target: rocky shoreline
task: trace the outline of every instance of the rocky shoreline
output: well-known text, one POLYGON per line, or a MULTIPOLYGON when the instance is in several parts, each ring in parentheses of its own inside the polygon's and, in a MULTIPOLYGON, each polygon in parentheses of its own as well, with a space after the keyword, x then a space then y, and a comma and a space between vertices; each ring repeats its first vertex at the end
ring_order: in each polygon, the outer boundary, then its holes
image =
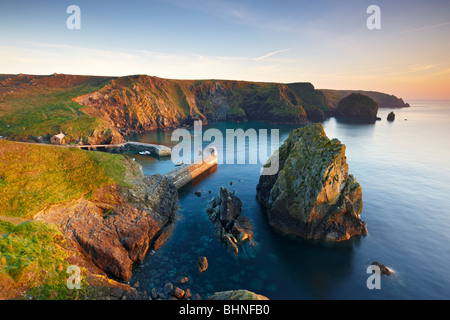
MULTIPOLYGON (((92 197, 75 200, 70 203, 59 204, 48 207, 36 214, 34 219, 39 220, 56 225, 62 232, 66 240, 67 246, 77 257, 75 262, 85 267, 93 273, 107 277, 112 280, 122 282, 130 279, 134 265, 141 263, 145 257, 150 251, 158 249, 170 236, 177 218, 178 196, 177 190, 170 179, 157 175, 147 176, 143 174, 142 167, 130 159, 126 159, 125 185, 114 185, 99 189, 92 197)), ((118 296, 117 292, 125 287, 118 285, 114 296, 118 296)), ((134 293, 133 296, 140 297, 143 295, 134 293)), ((134 291, 129 286, 127 291, 134 291)))

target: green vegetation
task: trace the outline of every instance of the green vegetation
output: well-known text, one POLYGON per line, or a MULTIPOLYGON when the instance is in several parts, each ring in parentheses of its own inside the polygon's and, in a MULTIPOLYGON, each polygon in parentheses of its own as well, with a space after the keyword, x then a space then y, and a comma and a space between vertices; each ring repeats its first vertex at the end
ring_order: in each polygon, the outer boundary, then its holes
POLYGON ((7 136, 14 139, 21 140, 32 140, 39 136, 49 136, 63 132, 67 134, 66 141, 75 142, 80 138, 92 135, 93 131, 99 128, 106 129, 107 126, 99 119, 85 114, 82 110, 83 106, 70 100, 73 98, 99 89, 106 84, 109 79, 107 78, 88 77, 82 81, 69 86, 63 86, 64 79, 59 79, 56 84, 47 82, 55 80, 50 77, 35 77, 36 81, 41 85, 34 87, 28 87, 21 83, 17 84, 18 89, 14 90, 8 94, 4 93, 0 100, 2 100, 0 111, 0 135, 7 136))
POLYGON ((0 140, 0 175, 2 182, 0 186, 0 215, 24 218, 30 218, 48 205, 67 202, 84 196, 89 198, 101 187, 113 184, 120 184, 124 185, 125 157, 121 155, 116 155, 98 152, 90 152, 72 148, 34 145, 0 140))
POLYGON ((315 89, 311 83, 292 83, 287 85, 292 92, 303 101, 302 102, 303 109, 306 111, 307 116, 310 121, 317 122, 322 122, 333 113, 333 109, 327 104, 327 100, 324 94, 320 91, 315 89))
POLYGON ((55 272, 60 273, 60 268, 64 268, 66 264, 65 259, 68 253, 62 249, 63 239, 62 235, 55 226, 38 221, 30 221, 15 226, 10 223, 1 222, 0 227, 1 233, 6 233, 6 235, 0 238, 0 273, 7 274, 16 282, 20 281, 22 276, 27 268, 30 272, 40 269, 44 269, 48 272, 55 272))
POLYGON ((96 296, 95 287, 89 286, 84 275, 85 270, 81 267, 81 289, 71 290, 67 288, 67 280, 69 276, 67 269, 70 263, 66 260, 72 253, 66 249, 65 240, 62 234, 55 226, 39 221, 29 221, 16 225, 0 220, 0 266, 0 282, 9 286, 9 292, 4 292, 3 295, 14 299, 34 299, 43 300, 54 299, 58 300, 69 299, 83 299, 96 296), (24 289, 26 293, 22 296, 24 289))
POLYGON ((240 108, 244 110, 246 115, 249 120, 284 121, 292 122, 298 119, 306 117, 305 113, 298 98, 288 90, 284 92, 282 85, 275 83, 244 83, 246 84, 232 89, 227 103, 234 108, 240 108))
MULTIPOLYGON (((0 140, 0 215, 0 283, 11 291, 2 295, 14 298, 55 299, 83 299, 95 296, 97 288, 88 284, 84 276, 81 284, 82 290, 69 290, 66 285, 67 277, 68 257, 76 254, 66 249, 64 237, 55 226, 40 221, 30 220, 35 214, 49 205, 68 202, 83 197, 90 198, 102 187, 116 184, 127 185, 124 178, 128 159, 121 155, 86 151, 73 148, 37 145, 0 140), (27 295, 22 296, 25 290, 27 295)), ((105 214, 113 214, 112 210, 108 210, 105 214)))
POLYGON ((190 107, 188 102, 187 101, 186 96, 182 90, 181 86, 179 84, 175 84, 176 93, 177 97, 177 103, 178 105, 181 109, 184 114, 184 115, 188 116, 190 113, 190 107))

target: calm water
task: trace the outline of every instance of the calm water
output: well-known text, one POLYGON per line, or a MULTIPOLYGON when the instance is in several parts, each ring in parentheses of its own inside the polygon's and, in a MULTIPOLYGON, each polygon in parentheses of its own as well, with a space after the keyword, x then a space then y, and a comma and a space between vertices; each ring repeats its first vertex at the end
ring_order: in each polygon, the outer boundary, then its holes
MULTIPOLYGON (((448 165, 450 158, 450 102, 412 101, 412 108, 395 110, 396 120, 392 124, 385 121, 389 110, 380 109, 379 115, 383 120, 373 124, 348 124, 329 119, 323 124, 328 138, 339 138, 347 147, 347 158, 350 170, 363 187, 363 220, 367 222, 368 236, 338 244, 327 244, 286 238, 270 228, 264 212, 255 197, 260 170, 260 165, 220 165, 207 175, 184 187, 179 193, 179 217, 173 235, 163 247, 147 257, 143 265, 135 269, 131 284, 139 280, 140 288, 149 291, 154 287, 163 287, 165 283, 181 275, 189 276, 189 288, 203 297, 219 290, 245 289, 265 295, 272 299, 450 299, 450 172, 448 165), (243 213, 252 220, 256 245, 245 247, 238 258, 231 254, 217 238, 205 211, 210 198, 218 193, 221 185, 233 189, 243 202, 243 213), (395 275, 381 277, 381 290, 368 290, 365 283, 370 275, 365 272, 372 261, 379 261, 395 270, 395 275), (195 268, 198 256, 207 256, 210 268, 200 275, 195 268), (200 198, 193 194, 198 189, 204 192, 200 198)), ((279 128, 282 142, 294 126, 272 125, 261 123, 213 123, 208 126, 222 130, 239 128, 279 128)), ((170 159, 157 159, 137 155, 133 155, 143 166, 146 174, 167 172, 174 167, 170 159)), ((175 145, 170 140, 170 132, 145 134, 136 138, 141 141, 175 145)), ((256 149, 247 146, 248 152, 256 152, 256 149)))

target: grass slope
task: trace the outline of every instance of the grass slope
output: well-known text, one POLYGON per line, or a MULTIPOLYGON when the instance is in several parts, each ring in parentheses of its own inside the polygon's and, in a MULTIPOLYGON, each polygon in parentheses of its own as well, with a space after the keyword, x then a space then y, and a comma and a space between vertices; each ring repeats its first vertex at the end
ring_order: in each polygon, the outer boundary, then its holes
POLYGON ((125 158, 123 156, 97 152, 91 152, 70 148, 36 145, 12 142, 0 139, 0 204, 0 216, 4 216, 24 218, 31 218, 38 212, 48 205, 67 202, 84 196, 89 197, 101 187, 117 183, 124 184, 123 175, 125 168, 123 162, 125 158))
POLYGON ((53 204, 66 202, 83 197, 89 198, 101 187, 116 184, 126 185, 124 180, 126 160, 124 156, 97 152, 91 152, 71 148, 29 144, 0 140, 0 295, 0 299, 24 298, 23 294, 34 299, 82 299, 95 293, 92 288, 82 281, 82 290, 69 290, 66 285, 68 261, 68 257, 75 254, 65 248, 64 237, 55 226, 38 221, 28 220, 45 207, 53 204))
POLYGON ((0 89, 0 134, 18 140, 31 140, 35 137, 42 136, 49 136, 63 132, 68 133, 67 141, 74 142, 81 138, 90 136, 96 128, 107 129, 107 125, 97 118, 86 115, 82 110, 83 106, 73 102, 72 98, 97 90, 104 86, 111 79, 104 77, 91 77, 58 75, 59 76, 16 76, 2 82, 0 89))

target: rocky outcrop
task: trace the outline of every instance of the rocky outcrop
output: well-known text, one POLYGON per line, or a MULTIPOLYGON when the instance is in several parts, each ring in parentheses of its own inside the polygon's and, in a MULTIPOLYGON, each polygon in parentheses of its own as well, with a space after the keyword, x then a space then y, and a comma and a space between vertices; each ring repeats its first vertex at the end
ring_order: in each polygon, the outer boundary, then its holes
POLYGON ((209 300, 269 300, 267 297, 251 292, 247 290, 231 290, 229 291, 217 292, 207 298, 209 300))
POLYGON ((377 115, 379 105, 372 99, 367 96, 358 93, 354 93, 342 99, 335 110, 335 117, 340 119, 353 121, 358 122, 372 122, 378 120, 377 115))
POLYGON ((387 121, 393 121, 395 120, 395 116, 394 112, 390 112, 387 117, 387 121))
POLYGON ((372 265, 378 266, 380 268, 380 272, 388 276, 392 275, 394 272, 394 271, 387 267, 383 264, 375 261, 376 262, 372 262, 372 265))
POLYGON ((355 236, 367 234, 365 222, 361 221, 360 215, 362 210, 362 188, 353 176, 348 174, 348 167, 345 154, 345 146, 336 139, 330 140, 325 134, 321 124, 312 124, 302 128, 293 130, 281 147, 268 161, 272 162, 279 158, 279 172, 274 175, 262 175, 257 186, 257 198, 265 206, 270 224, 282 233, 312 239, 327 241, 338 241, 347 240, 355 236))
POLYGON ((241 216, 242 202, 234 193, 230 193, 227 188, 221 187, 218 198, 212 198, 208 206, 207 211, 209 217, 214 224, 214 228, 217 236, 222 242, 224 242, 231 251, 237 254, 239 251, 239 246, 249 241, 251 242, 253 233, 252 229, 252 225, 249 218, 242 215, 241 216))
POLYGON ((71 246, 75 248, 100 269, 108 275, 121 280, 127 280, 131 277, 133 264, 142 262, 149 250, 156 249, 169 237, 176 218, 177 200, 177 191, 175 187, 169 180, 158 175, 150 176, 143 176, 142 167, 131 161, 130 166, 126 179, 128 186, 114 185, 98 190, 92 199, 80 199, 67 204, 55 205, 45 209, 36 215, 35 219, 55 224, 60 228, 71 246))

